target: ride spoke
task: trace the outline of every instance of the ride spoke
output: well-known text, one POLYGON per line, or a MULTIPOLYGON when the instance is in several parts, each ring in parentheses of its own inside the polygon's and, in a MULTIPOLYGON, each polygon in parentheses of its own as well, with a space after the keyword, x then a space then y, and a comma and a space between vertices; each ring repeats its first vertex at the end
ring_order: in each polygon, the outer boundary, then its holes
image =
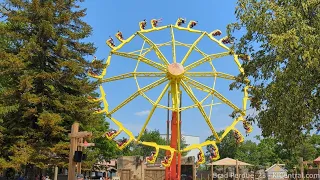
POLYGON ((138 32, 138 35, 147 43, 153 48, 156 54, 160 60, 162 60, 165 65, 168 65, 169 63, 168 61, 157 46, 148 38, 142 34, 143 33, 138 32))
POLYGON ((134 54, 128 54, 128 53, 113 51, 115 52, 111 52, 112 54, 128 58, 137 60, 142 62, 162 71, 166 71, 166 67, 163 65, 159 63, 153 61, 140 55, 134 54))
POLYGON ((229 51, 231 49, 225 45, 211 35, 207 33, 206 34, 211 40, 215 42, 221 47, 229 51))
POLYGON ((236 77, 232 75, 226 73, 218 72, 187 72, 186 71, 185 76, 192 77, 214 77, 221 78, 229 80, 236 80, 236 77))
POLYGON ((191 70, 192 69, 206 62, 211 61, 214 59, 220 58, 226 56, 230 55, 230 53, 228 52, 224 52, 222 53, 212 54, 200 59, 199 60, 192 63, 185 67, 185 71, 191 70))
POLYGON ((166 75, 166 73, 164 72, 129 72, 131 73, 126 73, 119 75, 107 78, 103 80, 102 79, 102 83, 115 81, 129 78, 136 77, 165 77, 166 75))
POLYGON ((170 85, 170 83, 167 83, 167 84, 163 90, 162 91, 158 98, 153 105, 152 109, 151 109, 149 114, 139 134, 137 138, 137 141, 139 141, 149 122, 155 110, 160 102, 167 91, 170 85))
POLYGON ((174 31, 172 25, 170 28, 171 32, 170 30, 171 34, 171 38, 172 48, 172 54, 173 62, 176 63, 176 48, 175 44, 174 31))
MULTIPOLYGON (((194 105, 188 106, 181 108, 180 107, 180 111, 182 111, 193 108, 197 107, 197 106, 195 103, 194 105)), ((216 103, 212 104, 202 105, 204 107, 208 107, 218 105, 223 103, 216 103)), ((201 105, 202 104, 204 103, 200 101, 201 105)))
POLYGON ((204 118, 207 124, 215 137, 219 142, 220 140, 220 139, 211 122, 210 121, 210 120, 201 104, 193 93, 191 88, 187 86, 185 82, 182 79, 181 84, 182 86, 186 92, 198 108, 200 112, 204 118))
POLYGON ((143 92, 149 91, 150 90, 160 85, 166 81, 168 80, 166 79, 168 78, 164 77, 160 79, 140 89, 139 89, 125 100, 112 110, 107 114, 113 114, 121 108, 133 100, 143 92))
POLYGON ((200 37, 193 43, 186 54, 182 60, 180 64, 183 65, 189 56, 196 46, 204 36, 206 33, 204 33, 206 32, 202 33, 200 37))
POLYGON ((207 92, 213 95, 232 108, 238 112, 240 112, 242 116, 246 114, 238 107, 225 97, 217 91, 201 83, 190 78, 185 76, 184 79, 187 83, 198 89, 202 91, 207 92))
MULTIPOLYGON (((158 48, 164 46, 168 46, 172 43, 170 41, 165 43, 159 44, 157 44, 157 46, 158 48)), ((150 52, 150 50, 151 52, 153 48, 151 46, 150 48, 146 48, 148 49, 143 53, 142 52, 142 56, 144 56, 150 52)))

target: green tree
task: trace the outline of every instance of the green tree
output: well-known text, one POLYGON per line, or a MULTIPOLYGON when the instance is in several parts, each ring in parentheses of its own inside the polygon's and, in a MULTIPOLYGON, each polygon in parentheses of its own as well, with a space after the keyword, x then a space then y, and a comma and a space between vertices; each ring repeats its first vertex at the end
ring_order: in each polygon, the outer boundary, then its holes
POLYGON ((316 152, 315 157, 316 157, 320 156, 320 136, 318 135, 312 135, 310 138, 310 144, 312 144, 316 150, 316 152))
MULTIPOLYGON (((159 145, 165 145, 167 144, 166 140, 162 137, 159 131, 160 130, 146 130, 141 137, 141 141, 148 142, 154 142, 158 144, 159 145)), ((152 151, 154 151, 156 150, 152 147, 147 146, 139 144, 137 145, 132 144, 128 149, 131 149, 131 152, 125 151, 125 155, 137 155, 146 157, 150 155, 152 151)), ((181 149, 182 149, 188 146, 183 138, 181 140, 181 149)), ((159 155, 157 155, 161 158, 165 156, 165 150, 160 150, 159 155)), ((182 153, 182 157, 183 156, 187 155, 188 152, 186 152, 182 153)))
MULTIPOLYGON (((80 0, 58 0, 54 1, 46 0, 35 0, 31 1, 17 0, 8 0, 1 3, 0 16, 4 18, 5 26, 0 26, 0 37, 7 37, 10 49, 1 44, 0 59, 0 132, 1 136, 0 161, 6 160, 6 167, 18 168, 22 164, 30 163, 44 169, 48 164, 56 164, 60 162, 67 162, 68 146, 68 133, 73 122, 78 121, 81 125, 80 129, 99 131, 105 131, 108 126, 104 121, 102 115, 93 114, 95 108, 99 107, 99 103, 95 103, 87 101, 87 95, 91 94, 97 87, 98 83, 90 81, 86 73, 90 69, 100 72, 103 65, 99 60, 89 64, 83 56, 93 55, 96 49, 92 43, 86 43, 80 40, 89 37, 92 28, 81 19, 85 16, 85 10, 79 7, 80 0)), ((113 148, 108 146, 107 151, 113 148)))
MULTIPOLYGON (((163 137, 162 139, 160 132, 157 130, 151 130, 153 131, 146 130, 141 137, 141 141, 150 142, 154 142, 158 144, 159 145, 166 145, 166 141, 163 137)), ((152 147, 141 145, 133 145, 132 151, 132 155, 138 155, 146 157, 146 156, 150 156, 151 152, 156 150, 152 147)), ((165 153, 164 154, 164 150, 163 152, 159 153, 159 157, 163 157, 165 153)))
POLYGON ((278 162, 282 162, 281 157, 280 159, 279 155, 281 148, 279 148, 280 146, 280 144, 278 144, 276 139, 274 138, 265 138, 261 139, 258 135, 257 139, 260 141, 258 145, 257 146, 257 150, 259 153, 258 160, 259 164, 265 167, 269 167, 274 164, 278 162))
POLYGON ((302 142, 304 133, 313 128, 315 122, 320 121, 320 58, 320 4, 319 0, 298 1, 296 0, 238 0, 235 13, 238 21, 229 26, 229 33, 235 36, 238 31, 246 32, 235 42, 234 50, 239 54, 249 54, 252 60, 248 61, 244 60, 243 65, 246 74, 245 77, 239 75, 238 82, 231 86, 239 88, 246 83, 245 78, 248 77, 252 80, 250 84, 253 88, 250 89, 251 101, 251 106, 257 110, 258 115, 253 117, 261 128, 263 137, 269 137, 273 136, 288 146, 292 147, 302 142))
POLYGON ((249 140, 247 140, 245 141, 239 145, 239 147, 236 152, 235 158, 240 160, 251 164, 256 166, 260 164, 259 159, 259 157, 261 152, 259 152, 257 146, 258 146, 256 143, 249 140))
MULTIPOLYGON (((236 141, 232 133, 228 133, 221 142, 217 144, 217 146, 219 150, 220 158, 235 158, 237 150, 238 150, 238 145, 237 147, 236 141)), ((212 135, 205 140, 215 140, 215 137, 212 135)), ((211 147, 208 146, 206 156, 209 157, 209 151, 211 147)), ((224 131, 221 131, 217 133, 220 137, 222 135, 224 131)))

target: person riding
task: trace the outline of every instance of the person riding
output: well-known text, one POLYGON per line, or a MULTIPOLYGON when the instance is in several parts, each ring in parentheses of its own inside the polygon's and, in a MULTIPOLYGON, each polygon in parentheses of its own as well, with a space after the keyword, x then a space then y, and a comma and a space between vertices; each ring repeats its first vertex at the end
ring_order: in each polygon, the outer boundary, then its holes
POLYGON ((190 24, 189 28, 192 28, 198 24, 198 21, 192 21, 190 24))
POLYGON ((111 129, 111 131, 107 132, 107 135, 110 137, 116 133, 117 133, 117 130, 111 129))
POLYGON ((213 147, 211 148, 210 149, 210 159, 212 159, 216 157, 217 157, 216 149, 213 147))
POLYGON ((108 41, 112 47, 115 47, 114 41, 112 37, 110 35, 108 41))
POLYGON ((118 31, 117 34, 117 35, 120 39, 124 39, 123 38, 122 32, 118 31))
POLYGON ((179 18, 178 21, 177 25, 180 26, 186 22, 186 20, 182 18, 179 18))
POLYGON ((147 156, 146 159, 146 164, 148 161, 152 161, 153 160, 156 153, 155 151, 152 151, 150 156, 147 156))
POLYGON ((103 110, 101 108, 97 108, 96 110, 97 112, 101 112, 103 110))
POLYGON ((243 121, 243 126, 247 133, 248 132, 250 131, 250 125, 247 121, 243 121))
POLYGON ((120 147, 128 141, 129 140, 125 138, 119 141, 117 141, 117 145, 120 147))
POLYGON ((158 23, 159 23, 163 20, 161 19, 153 19, 152 21, 152 25, 155 27, 159 26, 158 25, 158 23))
POLYGON ((245 54, 241 54, 240 53, 239 58, 245 61, 248 61, 249 60, 249 56, 245 54))
POLYGON ((215 36, 219 36, 223 33, 219 30, 217 30, 211 33, 213 34, 211 35, 215 36))
POLYGON ((234 136, 236 140, 237 145, 239 142, 240 144, 241 138, 240 133, 238 131, 234 131, 234 136))
POLYGON ((167 164, 168 164, 169 160, 171 156, 172 155, 168 155, 164 157, 164 161, 162 161, 162 163, 167 164))
POLYGON ((145 28, 147 24, 146 19, 144 19, 141 23, 141 28, 144 29, 145 29, 145 28))
POLYGON ((202 152, 200 151, 197 155, 198 162, 201 161, 202 161, 202 152))
POLYGON ((226 37, 222 39, 222 43, 227 44, 231 44, 233 42, 231 38, 230 37, 226 37))

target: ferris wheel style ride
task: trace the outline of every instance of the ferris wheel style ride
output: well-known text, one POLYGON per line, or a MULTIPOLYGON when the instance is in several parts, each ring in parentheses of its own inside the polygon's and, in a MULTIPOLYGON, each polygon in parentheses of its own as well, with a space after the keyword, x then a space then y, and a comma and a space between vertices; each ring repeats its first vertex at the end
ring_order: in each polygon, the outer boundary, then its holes
POLYGON ((180 17, 174 25, 157 26, 161 20, 155 19, 151 19, 151 28, 148 29, 146 20, 139 22, 140 30, 126 39, 119 30, 115 36, 118 41, 117 44, 111 36, 106 42, 111 49, 110 53, 106 61, 106 66, 100 75, 89 71, 89 76, 100 80, 104 83, 109 83, 128 78, 134 78, 138 90, 114 108, 110 109, 106 97, 106 93, 100 84, 100 98, 90 98, 90 100, 103 102, 104 108, 96 111, 96 113, 105 113, 108 118, 117 125, 119 129, 110 131, 105 134, 106 138, 113 140, 121 133, 127 134, 129 138, 118 142, 117 143, 118 148, 122 150, 132 142, 155 148, 155 150, 147 160, 150 163, 155 163, 160 149, 169 152, 162 162, 162 166, 169 167, 174 158, 174 154, 189 151, 193 149, 198 149, 199 151, 197 164, 205 163, 205 159, 203 147, 212 146, 211 160, 215 160, 219 159, 219 152, 216 143, 221 142, 224 137, 232 130, 238 144, 244 140, 243 136, 235 126, 237 123, 242 122, 247 134, 253 130, 251 126, 245 119, 248 96, 248 85, 243 90, 242 107, 237 106, 222 94, 215 90, 215 83, 217 78, 225 79, 235 81, 236 76, 225 73, 216 71, 214 66, 212 60, 227 56, 232 56, 238 68, 240 73, 244 73, 240 63, 239 58, 245 61, 250 60, 248 56, 243 54, 239 55, 236 54, 226 45, 232 43, 232 39, 228 37, 224 37, 218 40, 217 37, 222 34, 220 30, 215 30, 209 33, 204 31, 193 29, 198 23, 197 21, 190 21, 186 27, 182 27, 187 21, 180 17), (180 120, 180 112, 192 108, 197 108, 216 139, 212 141, 206 141, 200 144, 193 144, 183 149, 180 148, 180 123, 177 123, 176 132, 177 130, 176 146, 168 145, 159 145, 153 142, 144 142, 140 140, 156 108, 163 108, 174 112, 173 116, 180 120), (142 96, 153 105, 137 138, 132 132, 112 115, 139 96, 142 96), (204 105, 204 101, 211 97, 215 97, 239 114, 233 121, 231 125, 225 129, 224 133, 220 137, 217 133, 210 120, 213 104, 204 105), (136 65, 131 72, 110 77, 105 78, 109 66, 113 56, 118 56, 131 59, 136 60, 136 65), (206 54, 197 47, 198 43, 206 36, 226 51, 216 54, 206 54), (161 44, 157 44, 150 40, 145 34, 163 30, 170 29, 171 35, 171 41, 161 44), (177 30, 200 34, 199 38, 191 44, 185 44, 175 40, 174 33, 174 29, 177 30), (135 36, 140 37, 151 48, 144 48, 144 46, 139 50, 131 52, 122 52, 121 49, 124 45, 130 43, 135 36), (162 84, 166 84, 156 101, 154 101, 146 95, 146 92, 162 84), (181 100, 180 96, 183 89, 194 103, 192 106, 180 107, 181 100), (138 77, 151 78, 157 77, 161 79, 141 88, 137 79, 138 77), (184 46, 189 48, 187 52, 179 63, 176 56, 176 46, 184 46), (188 65, 184 65, 193 50, 204 57, 195 61, 188 65), (212 72, 197 72, 189 71, 205 63, 212 67, 212 72), (172 52, 171 63, 159 49, 163 46, 171 46, 172 52), (139 72, 138 67, 140 63, 144 63, 158 70, 155 72, 139 72), (210 87, 192 78, 202 78, 214 78, 214 85, 210 87), (171 106, 159 104, 168 91, 171 95, 172 104, 171 106), (191 88, 195 88, 208 94, 204 99, 199 100, 191 88), (151 51, 154 51, 160 63, 146 57, 151 51), (204 108, 210 106, 210 112, 208 116, 204 108))

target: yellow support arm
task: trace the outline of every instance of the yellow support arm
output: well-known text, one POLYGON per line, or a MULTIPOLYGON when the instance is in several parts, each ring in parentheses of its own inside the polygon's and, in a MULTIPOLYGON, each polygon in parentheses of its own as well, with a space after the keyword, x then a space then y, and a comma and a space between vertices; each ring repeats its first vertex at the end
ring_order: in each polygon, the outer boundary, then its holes
POLYGON ((124 127, 122 123, 118 121, 114 118, 110 116, 108 116, 111 120, 112 121, 116 124, 119 128, 120 129, 124 132, 129 136, 129 140, 125 143, 120 146, 118 144, 117 147, 121 150, 122 150, 127 146, 133 141, 135 140, 135 139, 131 131, 130 131, 126 128, 124 127))
POLYGON ((239 112, 244 116, 245 114, 245 112, 243 111, 229 100, 217 91, 201 83, 190 78, 185 76, 184 79, 184 81, 189 82, 187 83, 198 89, 202 91, 207 92, 212 94, 226 104, 235 110, 239 112))
POLYGON ((239 121, 243 120, 243 117, 241 116, 237 118, 236 118, 231 125, 227 127, 221 137, 222 140, 230 131, 234 129, 236 125, 239 121))
POLYGON ((120 50, 123 46, 131 41, 136 35, 137 34, 133 34, 133 35, 128 38, 128 39, 120 41, 121 43, 117 46, 113 47, 110 43, 110 42, 107 41, 107 45, 110 47, 111 47, 112 50, 110 51, 112 52, 120 50))
POLYGON ((206 62, 211 61, 214 59, 220 58, 226 56, 230 55, 230 52, 222 52, 224 53, 213 54, 200 59, 200 60, 194 62, 184 68, 186 72, 187 71, 188 71, 206 62))
POLYGON ((147 161, 150 163, 154 163, 157 158, 158 154, 159 154, 159 150, 162 149, 168 151, 170 151, 170 158, 166 161, 168 162, 162 162, 162 165, 165 167, 169 167, 171 164, 172 160, 174 156, 175 149, 171 148, 170 146, 160 145, 157 144, 153 142, 144 142, 138 141, 138 143, 146 146, 153 147, 156 149, 156 154, 155 154, 153 159, 151 160, 153 161, 147 161))
POLYGON ((234 60, 238 67, 239 71, 243 74, 244 74, 244 70, 241 65, 238 58, 238 55, 234 54, 233 57, 234 55, 234 60))
POLYGON ((108 140, 112 140, 120 134, 123 130, 120 126, 118 130, 118 131, 114 133, 108 132, 104 134, 106 135, 104 135, 108 140))
POLYGON ((210 145, 214 147, 216 155, 215 157, 212 157, 212 160, 216 160, 220 158, 218 148, 215 141, 208 141, 210 140, 206 141, 200 144, 194 144, 189 146, 182 150, 182 152, 187 152, 193 149, 197 149, 201 152, 201 156, 202 156, 200 160, 198 158, 197 164, 201 164, 205 163, 204 153, 203 151, 203 147, 209 146, 210 145))
POLYGON ((172 54, 173 62, 176 63, 176 48, 174 35, 174 31, 172 25, 170 27, 171 32, 170 30, 171 36, 171 41, 172 45, 171 43, 172 49, 172 54))
POLYGON ((194 49, 204 36, 206 33, 204 33, 206 32, 202 33, 200 37, 195 41, 194 42, 191 47, 190 47, 188 51, 182 60, 180 64, 183 65, 187 59, 190 55, 191 53, 194 49))
MULTIPOLYGON (((199 105, 193 104, 195 105, 192 105, 180 108, 180 111, 182 111, 193 108, 197 107, 199 105)), ((202 105, 202 107, 207 107, 221 104, 223 103, 216 103, 212 104, 202 105)), ((204 104, 202 103, 204 102, 200 101, 201 104, 204 104)))
POLYGON ((206 35, 213 41, 215 42, 221 47, 227 50, 228 51, 230 51, 230 48, 225 45, 220 41, 215 38, 210 34, 207 33, 206 35))
POLYGON ((156 45, 148 38, 144 35, 142 33, 138 32, 138 35, 148 44, 153 48, 156 54, 160 60, 162 60, 165 65, 168 65, 169 63, 168 61, 156 45))
POLYGON ((139 31, 145 33, 155 32, 153 31, 158 31, 171 27, 168 25, 166 26, 162 26, 154 28, 152 28, 139 31))
POLYGON ((210 120, 201 104, 195 96, 192 91, 191 88, 188 87, 184 81, 181 81, 181 84, 184 89, 189 96, 195 104, 196 105, 197 105, 200 112, 204 118, 210 129, 217 140, 218 141, 220 141, 220 139, 217 133, 211 123, 210 120))
POLYGON ((173 26, 175 29, 187 31, 195 33, 203 33, 203 31, 192 29, 178 26, 173 26))
POLYGON ((107 114, 113 114, 121 108, 130 102, 143 92, 149 91, 150 90, 158 86, 167 81, 168 80, 164 77, 140 89, 139 89, 128 98, 121 103, 107 114))
POLYGON ((185 75, 189 77, 216 77, 225 79, 230 80, 236 80, 236 77, 232 75, 226 73, 218 72, 186 72, 185 75))
POLYGON ((166 75, 166 73, 164 72, 129 72, 131 73, 127 73, 111 77, 107 78, 102 80, 103 83, 108 82, 116 81, 118 80, 130 78, 135 77, 165 77, 166 75))
POLYGON ((147 158, 147 162, 151 164, 154 164, 158 156, 159 152, 159 147, 156 143, 152 142, 144 142, 138 141, 138 143, 143 145, 145 146, 154 147, 155 149, 155 153, 152 158, 153 159, 147 158))
POLYGON ((137 139, 137 141, 139 141, 149 122, 154 112, 157 107, 157 106, 162 99, 165 94, 167 91, 170 85, 169 82, 162 91, 155 103, 153 105, 152 109, 150 111, 146 121, 145 122, 141 130, 137 139))
POLYGON ((243 107, 244 108, 242 108, 245 113, 246 113, 247 107, 247 102, 249 98, 248 93, 248 88, 250 87, 246 86, 244 88, 244 96, 242 101, 243 107))
POLYGON ((166 67, 163 65, 146 58, 140 55, 134 54, 130 54, 122 52, 111 52, 112 54, 128 58, 140 61, 153 67, 160 70, 161 71, 166 71, 166 67))

